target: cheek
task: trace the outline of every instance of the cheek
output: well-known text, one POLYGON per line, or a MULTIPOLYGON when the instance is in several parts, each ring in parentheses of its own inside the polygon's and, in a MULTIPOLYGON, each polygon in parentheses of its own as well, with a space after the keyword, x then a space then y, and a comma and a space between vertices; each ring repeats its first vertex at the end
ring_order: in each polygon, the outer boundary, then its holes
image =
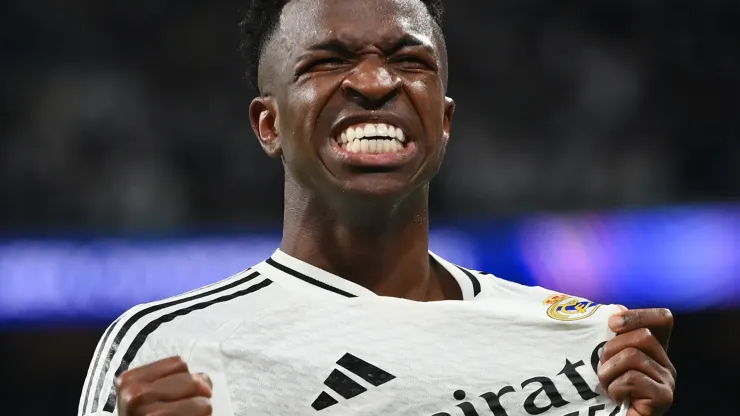
POLYGON ((281 97, 282 104, 281 108, 280 131, 285 163, 297 174, 304 174, 307 167, 311 166, 315 153, 312 149, 312 138, 316 121, 316 117, 321 105, 316 104, 319 96, 318 91, 315 87, 306 84, 290 89, 285 96, 281 97))
POLYGON ((446 142, 444 136, 445 99, 440 86, 433 81, 418 81, 413 83, 408 84, 411 92, 416 109, 419 113, 424 130, 427 136, 427 151, 433 159, 441 158, 445 151, 446 142))
POLYGON ((293 90, 287 98, 288 105, 291 110, 291 124, 289 132, 291 134, 304 145, 308 146, 315 132, 317 120, 323 105, 321 91, 315 86, 307 83, 293 90))
POLYGON ((445 103, 443 90, 438 80, 426 78, 412 81, 407 84, 410 91, 414 98, 415 104, 424 122, 426 129, 432 129, 436 132, 441 130, 444 120, 445 103))

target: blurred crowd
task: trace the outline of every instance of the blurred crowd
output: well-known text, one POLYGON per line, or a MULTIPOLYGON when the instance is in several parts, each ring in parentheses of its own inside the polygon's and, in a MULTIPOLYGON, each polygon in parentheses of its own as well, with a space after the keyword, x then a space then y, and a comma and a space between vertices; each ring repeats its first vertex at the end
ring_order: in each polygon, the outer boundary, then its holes
MULTIPOLYGON (((536 209, 561 210, 646 206, 683 201, 727 200, 740 196, 740 123, 739 119, 740 67, 740 3, 730 0, 704 2, 624 1, 554 2, 545 0, 485 1, 448 1, 446 29, 451 65, 450 94, 457 102, 451 145, 443 172, 434 185, 433 208, 437 217, 488 216, 536 209)), ((13 19, 0 27, 3 75, 0 79, 3 110, 0 115, 0 227, 165 228, 198 225, 277 223, 281 218, 282 166, 262 154, 249 125, 247 109, 253 94, 244 78, 237 24, 244 1, 170 1, 158 0, 123 2, 33 0, 4 3, 13 19)))
MULTIPOLYGON (((740 200, 740 3, 736 0, 686 1, 652 0, 447 0, 446 32, 450 59, 450 94, 457 103, 450 148, 430 201, 435 218, 487 218, 540 210, 579 210, 646 207, 677 203, 740 200)), ((282 217, 282 167, 266 157, 257 144, 248 121, 248 105, 255 93, 249 89, 239 51, 238 22, 247 0, 150 0, 120 1, 70 0, 15 0, 0 4, 5 21, 0 27, 0 231, 18 231, 22 236, 37 229, 103 231, 277 225, 282 217)), ((41 330, 26 328, 0 331, 0 395, 13 415, 73 415, 86 369, 104 326, 72 329, 61 324, 41 330)), ((680 314, 671 352, 680 373, 675 415, 730 415, 740 362, 736 356, 738 311, 680 314)))

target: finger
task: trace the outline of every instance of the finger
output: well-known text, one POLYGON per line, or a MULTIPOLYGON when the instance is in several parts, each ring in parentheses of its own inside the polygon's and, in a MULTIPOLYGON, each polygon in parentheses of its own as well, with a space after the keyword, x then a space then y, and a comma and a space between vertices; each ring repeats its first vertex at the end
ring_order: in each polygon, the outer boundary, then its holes
POLYGON ((654 309, 641 309, 629 310, 616 314, 610 318, 609 323, 610 329, 619 334, 642 328, 647 328, 651 330, 664 348, 668 348, 670 337, 672 331, 674 319, 670 310, 666 309, 652 308, 654 309))
POLYGON ((649 357, 641 351, 631 347, 619 352, 599 367, 597 374, 601 384, 606 390, 619 376, 631 371, 636 371, 649 377, 656 382, 670 386, 674 386, 674 380, 668 369, 665 368, 649 357))
POLYGON ((607 390, 607 394, 614 400, 618 402, 624 402, 628 397, 630 400, 630 408, 628 412, 628 416, 644 416, 663 415, 670 407, 673 401, 673 390, 667 386, 656 382, 644 374, 634 371, 629 371, 614 380, 607 390))
POLYGON ((142 382, 151 382, 175 374, 188 372, 188 365, 178 356, 165 359, 124 372, 116 380, 117 386, 139 381, 142 382))
POLYGON ((645 374, 635 370, 631 370, 622 374, 615 379, 607 386, 605 390, 609 396, 616 402, 620 403, 629 398, 632 401, 639 399, 657 397, 662 395, 661 384, 657 382, 645 374))
POLYGON ((664 367, 675 370, 665 350, 657 339, 647 327, 618 335, 614 338, 605 344, 601 358, 601 363, 605 362, 621 351, 630 348, 635 348, 641 351, 664 367))
POLYGON ((212 390, 205 377, 201 374, 178 373, 158 380, 150 385, 151 395, 155 397, 152 401, 177 401, 183 399, 200 396, 210 398, 212 394, 212 390))
POLYGON ((161 402, 174 402, 180 400, 199 396, 209 398, 213 395, 211 389, 203 375, 199 374, 179 373, 157 380, 153 383, 139 382, 127 384, 118 389, 118 400, 121 408, 128 409, 134 409, 141 408, 154 403, 161 402))
POLYGON ((194 398, 185 399, 174 402, 163 403, 163 402, 156 403, 142 408, 136 415, 146 416, 147 415, 176 415, 199 416, 211 416, 213 409, 209 399, 202 397, 192 397, 194 398))

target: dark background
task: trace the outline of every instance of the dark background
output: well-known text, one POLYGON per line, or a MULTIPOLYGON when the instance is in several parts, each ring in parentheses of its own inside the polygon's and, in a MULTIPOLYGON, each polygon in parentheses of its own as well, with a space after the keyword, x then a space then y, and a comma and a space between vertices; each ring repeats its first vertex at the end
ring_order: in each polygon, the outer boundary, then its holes
MULTIPOLYGON (((450 93, 458 104, 448 160, 433 187, 432 208, 435 217, 446 221, 500 218, 542 211, 573 212, 736 201, 740 195, 740 28, 740 1, 554 1, 550 0, 470 1, 448 2, 446 30, 450 59, 450 93)), ((249 126, 247 109, 254 92, 248 89, 238 51, 238 27, 243 1, 164 1, 25 0, 2 3, 6 22, 0 26, 0 95, 0 230, 9 235, 80 232, 117 233, 143 230, 161 232, 185 229, 279 227, 282 214, 282 167, 262 154, 249 126)), ((0 387, 4 415, 74 415, 87 367, 105 323, 71 323, 5 327, 0 332, 0 387)), ((740 363, 740 311, 728 306, 677 315, 671 354, 680 372, 673 415, 737 415, 740 363)))

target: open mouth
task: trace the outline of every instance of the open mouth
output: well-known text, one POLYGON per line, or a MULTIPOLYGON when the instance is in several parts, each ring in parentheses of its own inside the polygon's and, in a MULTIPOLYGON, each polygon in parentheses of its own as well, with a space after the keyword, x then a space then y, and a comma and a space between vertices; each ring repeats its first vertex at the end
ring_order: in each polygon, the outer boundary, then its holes
POLYGON ((346 128, 333 139, 338 147, 345 152, 355 154, 401 154, 407 152, 413 143, 408 142, 406 135, 402 129, 396 126, 386 123, 359 123, 346 128))

